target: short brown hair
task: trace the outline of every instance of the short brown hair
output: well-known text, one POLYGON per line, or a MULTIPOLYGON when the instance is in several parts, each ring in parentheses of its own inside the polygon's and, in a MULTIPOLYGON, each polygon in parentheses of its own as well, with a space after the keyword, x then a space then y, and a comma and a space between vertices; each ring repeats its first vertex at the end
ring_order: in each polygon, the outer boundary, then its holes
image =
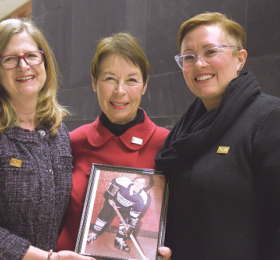
POLYGON ((99 68, 103 58, 111 54, 121 54, 124 58, 128 58, 132 61, 134 65, 140 68, 142 74, 144 86, 145 86, 150 70, 150 66, 145 54, 141 48, 139 43, 136 38, 128 33, 118 33, 109 37, 101 39, 97 46, 96 52, 92 62, 90 72, 93 78, 97 81, 99 70, 99 68))
POLYGON ((186 21, 182 24, 178 33, 178 46, 179 54, 181 51, 181 47, 184 36, 189 32, 195 28, 201 25, 211 25, 216 24, 220 25, 225 32, 228 40, 230 44, 237 46, 239 50, 243 49, 245 45, 246 37, 245 31, 242 26, 235 22, 231 20, 225 15, 220 13, 214 12, 205 12, 207 13, 200 14, 193 17, 186 21))
MULTIPOLYGON (((57 102, 56 97, 58 86, 58 82, 59 70, 53 53, 49 45, 42 32, 37 28, 33 22, 22 19, 12 18, 0 22, 0 56, 2 55, 10 40, 14 35, 23 32, 25 32, 37 43, 38 49, 43 51, 45 58, 44 63, 46 71, 46 81, 38 97, 38 101, 36 109, 35 118, 39 123, 39 127, 51 127, 50 131, 53 136, 57 131, 62 122, 63 117, 68 114, 68 111, 57 102)), ((11 126, 18 117, 15 109, 11 102, 8 94, 0 84, 0 133, 4 131, 6 128, 11 126)))

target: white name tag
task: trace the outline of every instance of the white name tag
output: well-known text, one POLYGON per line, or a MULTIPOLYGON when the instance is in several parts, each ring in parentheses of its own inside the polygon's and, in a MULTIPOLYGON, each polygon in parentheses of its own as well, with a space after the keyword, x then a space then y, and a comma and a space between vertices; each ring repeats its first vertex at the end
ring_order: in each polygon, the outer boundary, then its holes
POLYGON ((138 144, 138 145, 142 145, 143 141, 144 140, 136 137, 132 137, 131 143, 138 144))

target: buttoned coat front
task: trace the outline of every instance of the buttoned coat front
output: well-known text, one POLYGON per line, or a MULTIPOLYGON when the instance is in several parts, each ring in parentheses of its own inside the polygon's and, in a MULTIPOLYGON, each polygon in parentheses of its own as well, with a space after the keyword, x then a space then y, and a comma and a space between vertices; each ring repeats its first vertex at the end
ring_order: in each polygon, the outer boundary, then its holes
POLYGON ((93 123, 82 126, 70 133, 72 148, 72 152, 74 160, 73 183, 70 204, 67 211, 67 219, 58 241, 58 250, 74 250, 83 208, 83 204, 85 196, 91 167, 93 163, 130 167, 155 169, 155 165, 154 158, 157 152, 161 147, 169 131, 164 128, 156 126, 147 116, 144 111, 145 117, 144 121, 137 124, 126 131, 120 136, 116 136, 100 123, 99 117, 93 123), (142 145, 133 143, 132 138, 134 137, 142 139, 142 145))

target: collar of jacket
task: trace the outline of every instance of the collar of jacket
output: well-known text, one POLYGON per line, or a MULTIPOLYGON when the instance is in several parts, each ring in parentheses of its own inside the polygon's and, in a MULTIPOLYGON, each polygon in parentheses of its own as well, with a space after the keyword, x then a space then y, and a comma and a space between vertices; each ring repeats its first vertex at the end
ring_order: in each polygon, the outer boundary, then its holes
MULTIPOLYGON (((48 140, 49 138, 49 130, 46 128, 37 128, 33 131, 31 131, 17 126, 15 127, 10 127, 6 129, 5 129, 4 133, 11 139, 22 142, 23 143, 28 143, 37 142, 41 140, 41 139, 48 140), (40 132, 42 129, 44 134, 40 135, 40 132)), ((1 136, 0 138, 1 140, 1 136)))
POLYGON ((144 111, 145 118, 143 122, 141 122, 128 129, 125 133, 117 137, 99 122, 99 117, 92 123, 88 129, 87 137, 89 144, 95 147, 100 147, 110 140, 112 138, 118 138, 128 149, 136 151, 141 149, 149 140, 153 134, 156 128, 155 124, 150 120, 144 111), (143 140, 142 145, 135 144, 131 142, 132 140, 132 136, 143 140))

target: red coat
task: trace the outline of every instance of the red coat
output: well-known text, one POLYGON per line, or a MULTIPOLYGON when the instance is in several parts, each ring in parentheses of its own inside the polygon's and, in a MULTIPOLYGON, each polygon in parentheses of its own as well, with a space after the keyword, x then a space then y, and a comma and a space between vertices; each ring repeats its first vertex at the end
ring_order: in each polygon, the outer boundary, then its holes
POLYGON ((66 222, 58 241, 57 251, 64 250, 74 250, 83 208, 83 204, 85 196, 91 167, 92 163, 130 167, 155 169, 155 164, 154 159, 156 154, 161 147, 170 130, 156 126, 147 116, 145 112, 145 120, 130 128, 125 133, 118 137, 114 135, 100 123, 98 117, 93 123, 82 126, 70 133, 74 166, 73 177, 73 184, 69 206, 67 212, 66 222), (133 136, 144 140, 142 145, 135 144, 131 142, 133 136))

